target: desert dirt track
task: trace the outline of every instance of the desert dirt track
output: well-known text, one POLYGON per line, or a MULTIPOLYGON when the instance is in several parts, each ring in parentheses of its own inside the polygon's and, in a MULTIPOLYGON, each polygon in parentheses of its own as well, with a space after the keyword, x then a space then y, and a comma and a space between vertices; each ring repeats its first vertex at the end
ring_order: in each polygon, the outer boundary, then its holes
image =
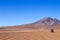
POLYGON ((35 30, 37 31, 33 31, 27 32, 28 31, 24 32, 26 31, 22 32, 18 31, 19 32, 15 31, 17 32, 13 31, 0 31, 0 40, 60 40, 60 30, 55 30, 55 32, 53 33, 50 32, 50 30, 35 30))

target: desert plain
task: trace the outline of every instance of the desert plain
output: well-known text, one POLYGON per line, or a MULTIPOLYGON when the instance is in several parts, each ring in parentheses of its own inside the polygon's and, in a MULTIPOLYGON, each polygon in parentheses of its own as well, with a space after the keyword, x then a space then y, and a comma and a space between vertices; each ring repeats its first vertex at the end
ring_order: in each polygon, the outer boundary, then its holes
POLYGON ((36 29, 32 29, 34 30, 26 30, 14 31, 1 30, 0 31, 0 40, 60 40, 60 29, 55 29, 54 32, 52 32, 49 30, 44 30, 40 29, 42 30, 38 29, 40 30, 36 29))

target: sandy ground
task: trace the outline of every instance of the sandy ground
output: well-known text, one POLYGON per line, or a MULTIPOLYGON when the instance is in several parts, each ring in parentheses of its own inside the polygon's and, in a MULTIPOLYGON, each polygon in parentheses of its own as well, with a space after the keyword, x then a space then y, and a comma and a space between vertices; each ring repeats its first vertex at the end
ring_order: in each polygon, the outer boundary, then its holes
POLYGON ((28 30, 24 31, 0 31, 0 40, 60 40, 60 30, 55 30, 55 32, 53 33, 49 31, 51 30, 32 30, 34 31, 30 30, 26 31, 28 30))

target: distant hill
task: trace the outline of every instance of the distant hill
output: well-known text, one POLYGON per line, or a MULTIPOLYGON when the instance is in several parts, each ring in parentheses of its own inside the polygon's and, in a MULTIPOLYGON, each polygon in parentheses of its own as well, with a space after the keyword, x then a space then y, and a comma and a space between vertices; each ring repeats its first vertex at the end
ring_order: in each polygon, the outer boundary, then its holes
POLYGON ((55 18, 47 17, 45 17, 35 22, 30 24, 20 25, 15 26, 11 26, 7 27, 9 26, 3 27, 0 28, 2 31, 2 29, 9 30, 20 30, 24 29, 22 30, 27 29, 52 29, 50 28, 60 29, 60 20, 59 20, 55 18))

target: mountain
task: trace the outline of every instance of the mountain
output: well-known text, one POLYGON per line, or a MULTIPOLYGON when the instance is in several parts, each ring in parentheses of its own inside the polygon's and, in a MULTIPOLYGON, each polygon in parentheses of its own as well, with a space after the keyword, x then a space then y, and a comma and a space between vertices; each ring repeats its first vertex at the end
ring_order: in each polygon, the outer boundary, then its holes
POLYGON ((58 19, 49 17, 45 17, 34 23, 35 24, 40 24, 41 23, 45 25, 52 25, 50 26, 55 25, 56 25, 60 24, 60 21, 58 19))
POLYGON ((45 29, 56 28, 60 29, 60 21, 58 19, 49 17, 45 17, 33 23, 29 24, 22 25, 12 26, 0 28, 1 29, 6 29, 10 30, 8 29, 14 30, 18 29, 19 30, 24 29, 22 30, 27 29, 45 29))
POLYGON ((58 19, 49 17, 45 17, 31 24, 35 26, 33 27, 40 28, 52 28, 52 27, 56 28, 60 28, 59 25, 60 27, 60 21, 58 19))

